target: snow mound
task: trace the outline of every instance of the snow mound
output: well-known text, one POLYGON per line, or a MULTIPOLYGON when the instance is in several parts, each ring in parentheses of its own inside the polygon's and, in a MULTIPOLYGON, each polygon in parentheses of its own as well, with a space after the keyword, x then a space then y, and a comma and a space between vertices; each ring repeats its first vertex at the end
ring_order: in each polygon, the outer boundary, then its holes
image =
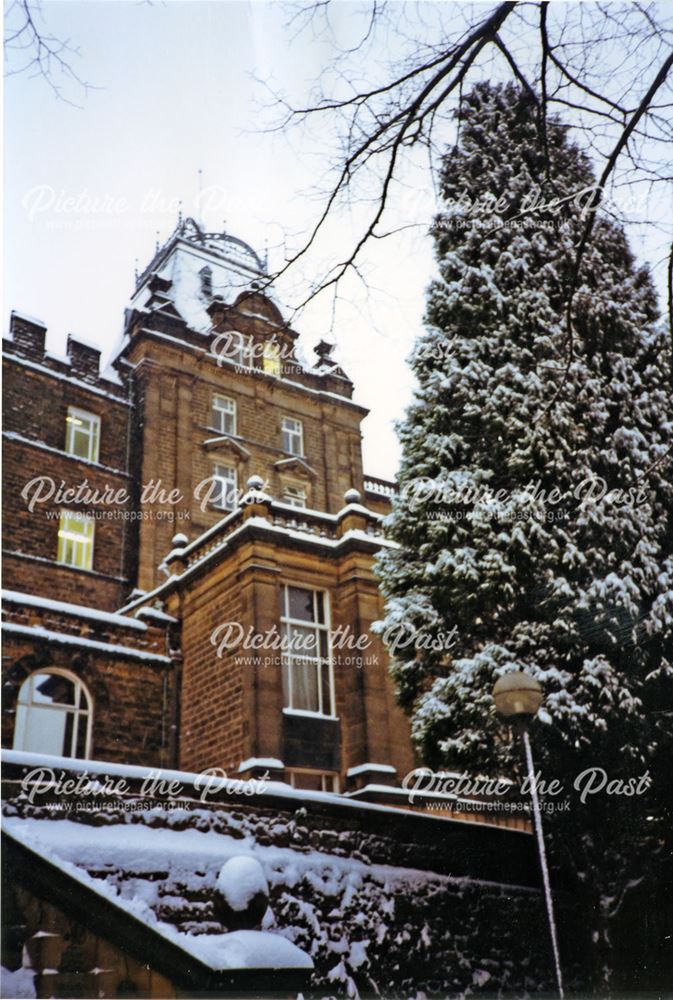
POLYGON ((262 866, 256 858, 249 856, 237 856, 229 859, 221 868, 215 885, 233 911, 243 911, 247 909, 251 901, 256 895, 261 894, 268 898, 269 888, 262 866))
POLYGON ((313 961, 304 951, 281 935, 263 931, 240 930, 235 932, 219 935, 201 935, 196 938, 181 934, 181 938, 189 938, 183 944, 188 951, 212 968, 221 970, 246 969, 313 969, 313 961))

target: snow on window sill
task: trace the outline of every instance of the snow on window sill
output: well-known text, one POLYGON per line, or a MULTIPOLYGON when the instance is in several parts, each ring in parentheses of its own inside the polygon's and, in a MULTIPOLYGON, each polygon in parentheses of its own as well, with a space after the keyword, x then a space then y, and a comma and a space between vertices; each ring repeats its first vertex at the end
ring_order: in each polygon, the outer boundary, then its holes
POLYGON ((305 717, 324 719, 335 721, 339 721, 339 716, 314 711, 298 709, 287 707, 283 707, 283 714, 305 717))

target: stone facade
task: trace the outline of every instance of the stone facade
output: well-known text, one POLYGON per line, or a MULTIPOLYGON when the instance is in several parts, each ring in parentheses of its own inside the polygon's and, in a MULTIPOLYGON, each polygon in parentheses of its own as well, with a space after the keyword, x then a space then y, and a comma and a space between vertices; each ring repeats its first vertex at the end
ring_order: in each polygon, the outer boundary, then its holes
POLYGON ((353 401, 353 384, 332 358, 330 345, 319 343, 313 369, 298 359, 297 338, 266 291, 261 261, 248 246, 224 234, 204 234, 189 221, 180 226, 141 275, 126 314, 124 336, 110 369, 100 373, 100 352, 69 337, 66 360, 50 356, 45 351, 45 325, 13 312, 5 352, 5 567, 11 590, 6 608, 8 639, 2 666, 10 694, 3 719, 3 745, 12 746, 16 699, 29 672, 54 670, 84 683, 93 704, 93 737, 87 753, 109 761, 235 769, 247 762, 274 761, 276 777, 287 777, 286 764, 302 781, 327 781, 330 788, 357 790, 372 778, 366 769, 351 779, 347 771, 370 763, 381 769, 376 781, 394 785, 414 764, 406 720, 395 703, 384 646, 370 628, 383 612, 372 563, 383 540, 379 526, 395 487, 363 476, 360 423, 368 411, 353 401), (279 630, 285 585, 318 592, 328 608, 326 626, 363 637, 367 650, 330 649, 330 693, 322 692, 319 712, 287 711, 281 654, 255 658, 237 646, 222 653, 212 644, 213 631, 229 621, 246 633, 279 630), (78 539, 63 512, 93 519, 92 559, 77 566, 62 541, 78 539), (96 444, 73 447, 72 420, 97 421, 96 444), (252 480, 267 499, 260 505, 241 502, 252 480), (227 476, 236 500, 223 503, 215 476, 227 476), (158 634, 155 663, 142 652, 148 634, 158 634), (108 619, 121 608, 129 626, 108 619))

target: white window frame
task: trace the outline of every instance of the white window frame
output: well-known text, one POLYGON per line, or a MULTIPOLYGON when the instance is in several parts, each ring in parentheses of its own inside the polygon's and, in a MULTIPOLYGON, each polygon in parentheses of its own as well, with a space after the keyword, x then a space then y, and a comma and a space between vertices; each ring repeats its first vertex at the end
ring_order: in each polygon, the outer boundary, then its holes
MULTIPOLYGON (((55 667, 48 666, 34 671, 23 681, 17 699, 17 710, 24 707, 27 716, 32 709, 42 712, 46 711, 70 713, 74 716, 69 756, 76 757, 79 732, 82 721, 86 727, 84 741, 84 756, 77 759, 90 759, 93 727, 93 701, 85 684, 74 673, 55 667), (73 706, 50 705, 34 701, 34 678, 47 674, 62 676, 75 685, 75 702, 73 706)), ((13 749, 31 752, 31 747, 25 745, 25 739, 19 739, 20 734, 15 723, 13 742, 13 749)))
POLYGON ((222 483, 222 491, 218 500, 213 500, 213 506, 220 510, 232 512, 237 508, 237 499, 236 495, 237 485, 237 471, 235 466, 217 463, 213 467, 213 480, 218 483, 222 483), (233 501, 228 498, 233 491, 233 501))
POLYGON ((57 564, 85 571, 93 571, 95 537, 95 520, 91 517, 76 511, 68 510, 61 510, 58 525, 57 564), (85 525, 86 529, 80 532, 73 528, 75 524, 85 525), (72 548, 68 559, 68 542, 72 542, 72 548))
POLYGON ((316 637, 317 653, 310 655, 290 649, 282 652, 283 677, 288 679, 288 690, 283 692, 285 704, 283 711, 290 714, 294 713, 336 719, 336 706, 331 638, 331 610, 328 592, 298 583, 283 583, 281 591, 281 635, 286 635, 293 626, 304 629, 312 629, 316 637), (293 665, 296 660, 305 664, 307 660, 313 662, 317 675, 318 710, 307 709, 293 704, 293 665), (309 592, 313 595, 313 621, 291 618, 289 612, 289 589, 297 589, 309 592), (326 659, 320 656, 318 638, 321 633, 326 636, 327 655, 326 659), (323 671, 327 671, 329 706, 324 706, 323 687, 323 671), (317 601, 318 594, 322 595, 324 618, 324 622, 318 622, 317 601))
MULTIPOLYGON (((297 788, 296 777, 301 774, 308 774, 321 777, 321 787, 320 791, 339 794, 340 790, 339 776, 337 772, 329 771, 324 771, 319 769, 303 768, 286 769, 286 773, 289 778, 289 783, 293 788, 297 788)), ((303 791, 310 791, 302 788, 303 791)))
POLYGON ((304 486, 297 484, 287 483, 281 488, 283 489, 282 502, 297 509, 307 509, 307 491, 304 486))
POLYGON ((66 420, 66 438, 65 449, 66 453, 76 458, 93 462, 98 462, 99 458, 101 420, 99 416, 91 412, 69 405, 66 420), (82 456, 77 454, 74 449, 75 433, 85 434, 88 438, 87 456, 82 456))
POLYGON ((281 426, 282 448, 287 453, 299 457, 304 457, 304 442, 303 425, 302 421, 294 417, 287 416, 283 416, 281 426))
POLYGON ((211 415, 212 425, 222 434, 236 435, 237 419, 237 412, 236 401, 230 397, 220 393, 213 393, 211 401, 211 415), (227 418, 230 418, 231 428, 226 427, 227 418))

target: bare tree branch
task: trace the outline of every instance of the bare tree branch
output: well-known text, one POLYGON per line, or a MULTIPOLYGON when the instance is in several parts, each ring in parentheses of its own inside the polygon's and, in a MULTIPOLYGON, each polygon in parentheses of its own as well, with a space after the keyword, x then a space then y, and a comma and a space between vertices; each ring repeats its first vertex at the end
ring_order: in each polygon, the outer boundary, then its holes
MULTIPOLYGON (((321 209, 305 240, 272 277, 273 281, 287 273, 313 249, 340 202, 376 202, 343 258, 315 280, 296 308, 301 309, 325 288, 331 288, 354 268, 368 243, 405 227, 396 222, 383 230, 379 227, 386 212, 394 206, 393 185, 400 179, 404 159, 418 146, 424 146, 438 164, 453 128, 459 134, 464 87, 481 79, 514 79, 537 105, 541 143, 549 177, 548 118, 557 109, 572 110, 571 127, 583 137, 590 156, 598 165, 599 178, 576 253, 566 307, 567 341, 558 374, 566 373, 573 356, 572 306, 587 248, 591 243, 597 210, 616 216, 616 205, 606 203, 606 195, 637 184, 656 185, 667 182, 669 153, 665 144, 673 140, 673 124, 665 113, 672 101, 659 96, 673 64, 673 18, 661 17, 655 4, 550 5, 546 0, 494 3, 489 11, 455 4, 445 26, 441 19, 442 5, 428 5, 414 23, 403 4, 364 7, 361 41, 344 53, 359 52, 362 43, 368 45, 365 61, 352 72, 342 63, 342 50, 318 80, 321 89, 314 101, 294 108, 276 96, 285 113, 280 129, 309 124, 317 114, 339 130, 342 142, 336 173, 325 193, 321 209), (387 46, 395 29, 394 14, 401 9, 404 26, 396 35, 410 50, 381 77, 380 61, 372 60, 378 31, 387 46), (661 65, 655 79, 644 93, 641 68, 645 52, 647 65, 661 65)), ((641 224, 653 226, 658 220, 641 212, 641 224)), ((331 1, 325 0, 316 7, 323 16, 331 1)))
POLYGON ((41 7, 38 0, 13 0, 6 12, 5 50, 8 63, 13 57, 18 66, 6 70, 6 76, 12 76, 24 73, 42 78, 57 98, 76 107, 81 106, 66 95, 66 88, 74 86, 76 91, 82 91, 86 95, 93 85, 82 78, 74 67, 74 61, 79 55, 79 50, 71 44, 70 39, 59 39, 38 25, 38 19, 41 15, 41 7))

